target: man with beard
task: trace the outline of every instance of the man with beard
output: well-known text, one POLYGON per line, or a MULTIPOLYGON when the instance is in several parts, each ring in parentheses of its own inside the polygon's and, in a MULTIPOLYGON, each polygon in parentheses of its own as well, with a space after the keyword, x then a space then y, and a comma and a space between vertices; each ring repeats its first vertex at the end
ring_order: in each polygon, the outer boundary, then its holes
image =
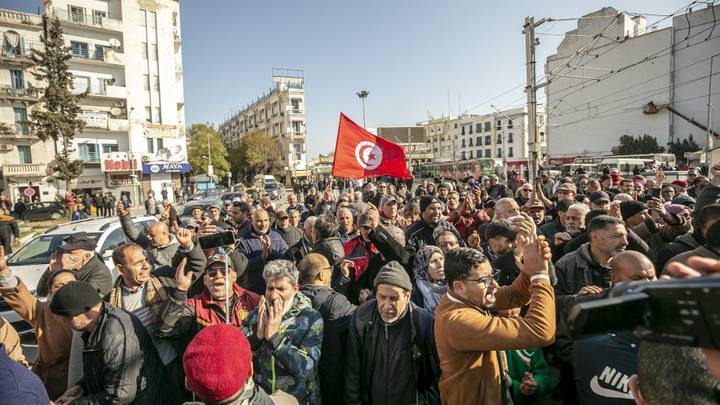
POLYGON ((398 202, 396 197, 388 195, 383 197, 381 201, 380 212, 380 223, 385 226, 396 226, 404 231, 409 225, 408 221, 399 214, 398 209, 398 202))
POLYGON ((512 251, 514 248, 517 232, 504 223, 500 222, 491 222, 485 229, 485 239, 487 242, 481 246, 481 250, 491 263, 499 257, 512 251))
POLYGON ((358 307, 351 321, 347 344, 345 404, 375 404, 379 405, 402 404, 438 404, 437 382, 440 372, 437 360, 432 327, 433 321, 432 314, 411 302, 412 283, 407 273, 400 263, 391 261, 381 269, 374 281, 375 297, 358 307))
POLYGON ((589 194, 590 208, 594 210, 597 209, 609 209, 610 201, 609 195, 603 191, 594 192, 589 194))
POLYGON ((285 259, 297 264, 308 254, 312 251, 314 243, 314 224, 318 217, 310 216, 303 223, 303 236, 297 243, 289 247, 285 255, 285 259))
POLYGON ((259 208, 253 214, 253 219, 252 228, 239 238, 237 249, 248 258, 248 281, 249 285, 248 289, 253 292, 260 294, 265 290, 265 284, 262 275, 262 270, 265 264, 270 261, 283 258, 288 250, 288 245, 282 237, 277 231, 270 229, 270 219, 268 213, 265 209, 259 208))
POLYGON ((416 252, 426 245, 437 245, 434 235, 436 228, 446 228, 451 230, 459 236, 459 234, 453 225, 446 221, 441 219, 441 214, 442 210, 440 202, 434 197, 430 196, 426 196, 420 199, 420 206, 421 218, 409 226, 405 232, 406 238, 406 245, 412 252, 416 252))
POLYGON ((245 202, 233 202, 231 214, 231 224, 236 235, 236 238, 250 231, 252 224, 251 216, 252 212, 252 206, 245 202))
POLYGON ((527 204, 523 206, 522 210, 530 216, 538 229, 547 222, 546 214, 546 208, 544 204, 539 199, 533 198, 527 204))
POLYGON ((301 212, 303 209, 302 205, 298 203, 298 199, 296 194, 294 193, 288 193, 287 197, 287 201, 288 205, 287 210, 288 211, 293 209, 299 211, 297 212, 301 212))
POLYGON ((276 217, 275 230, 280 233, 283 238, 286 242, 288 246, 291 246, 298 242, 302 237, 303 231, 299 228, 291 225, 289 216, 287 212, 283 210, 278 210, 276 217))
POLYGON ((54 293, 67 283, 76 281, 75 271, 63 270, 61 262, 52 263, 53 271, 49 279, 49 290, 48 299, 44 301, 38 300, 27 288, 23 281, 13 273, 6 263, 3 249, 0 245, 0 294, 7 305, 11 308, 25 321, 32 325, 37 339, 37 358, 31 370, 38 376, 45 386, 51 400, 54 400, 67 390, 69 360, 72 338, 72 332, 62 317, 53 314, 50 310, 50 306, 54 293))
POLYGON ((585 229, 585 217, 590 210, 588 206, 584 204, 574 204, 569 207, 565 216, 565 230, 554 235, 551 245, 551 249, 553 254, 553 263, 555 263, 564 255, 564 247, 566 243, 581 234, 585 229))
POLYGON ((83 354, 83 377, 79 384, 67 390, 56 402, 61 403, 168 403, 170 386, 165 368, 147 331, 138 318, 103 301, 91 285, 82 281, 75 281, 61 287, 54 295, 50 308, 53 313, 64 318, 73 330, 81 332, 84 345, 83 354))
POLYGON ((567 254, 555 264, 557 280, 555 287, 557 306, 560 310, 573 301, 575 297, 594 293, 601 289, 610 287, 611 283, 610 274, 610 262, 616 254, 625 250, 628 245, 626 228, 624 222, 617 218, 605 215, 600 215, 592 220, 587 227, 590 237, 590 242, 584 244, 577 250, 567 254))
POLYGON ((499 288, 492 275, 492 268, 486 257, 477 250, 461 248, 449 253, 445 259, 445 274, 450 287, 436 309, 434 327, 442 373, 440 381, 440 390, 442 402, 447 405, 508 403, 513 382, 505 372, 507 365, 503 350, 543 347, 553 342, 555 331, 555 317, 554 296, 548 273, 549 252, 544 243, 534 234, 528 237, 518 236, 523 258, 521 273, 511 286, 499 288), (495 316, 492 311, 519 307, 530 302, 526 315, 521 318, 511 319, 495 316))
POLYGON ((344 246, 347 241, 358 235, 357 229, 354 225, 353 217, 352 212, 350 208, 344 207, 346 208, 339 208, 336 214, 337 222, 339 227, 338 232, 340 238, 343 245, 344 246))

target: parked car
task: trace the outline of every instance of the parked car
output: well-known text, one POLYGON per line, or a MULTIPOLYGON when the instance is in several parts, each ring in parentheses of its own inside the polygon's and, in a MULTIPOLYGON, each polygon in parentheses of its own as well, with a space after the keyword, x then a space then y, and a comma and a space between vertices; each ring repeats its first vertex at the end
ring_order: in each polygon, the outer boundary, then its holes
MULTIPOLYGON (((40 221, 53 219, 56 220, 67 216, 67 211, 64 205, 58 202, 38 202, 34 203, 30 203, 26 204, 26 210, 23 214, 21 219, 29 221, 40 221)), ((18 217, 13 211, 11 215, 18 217)))
POLYGON ((207 210, 211 205, 216 204, 220 206, 221 216, 224 215, 223 201, 215 198, 209 198, 211 199, 206 199, 191 201, 184 205, 178 212, 178 217, 181 225, 187 224, 192 218, 192 211, 196 206, 200 206, 203 211, 207 211, 207 210))
MULTIPOLYGON (((7 263, 15 275, 22 279, 30 291, 34 293, 37 287, 37 283, 48 266, 51 254, 56 251, 66 237, 78 232, 86 232, 97 244, 96 252, 106 264, 114 279, 116 275, 114 263, 112 259, 112 250, 128 242, 121 228, 118 217, 83 219, 52 227, 23 246, 7 258, 7 263)), ((0 296, 0 315, 12 323, 19 334, 33 333, 31 326, 23 321, 6 303, 0 296)), ((151 224, 157 222, 156 218, 152 216, 132 218, 135 226, 146 232, 151 224)))

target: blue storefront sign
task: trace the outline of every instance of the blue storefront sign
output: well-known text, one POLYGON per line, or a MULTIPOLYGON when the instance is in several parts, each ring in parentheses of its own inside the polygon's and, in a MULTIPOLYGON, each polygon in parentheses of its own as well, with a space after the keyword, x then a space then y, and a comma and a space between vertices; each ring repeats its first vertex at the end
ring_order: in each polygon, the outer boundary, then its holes
POLYGON ((149 163, 142 165, 142 170, 143 174, 150 174, 173 173, 189 173, 191 168, 189 163, 149 163))

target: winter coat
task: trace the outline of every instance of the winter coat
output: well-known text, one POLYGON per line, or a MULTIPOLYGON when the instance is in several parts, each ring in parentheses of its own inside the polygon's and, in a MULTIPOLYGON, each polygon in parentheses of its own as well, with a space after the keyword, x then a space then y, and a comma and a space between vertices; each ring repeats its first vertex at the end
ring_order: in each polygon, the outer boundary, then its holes
POLYGON ((298 242, 288 248, 285 255, 284 259, 291 261, 297 265, 307 254, 311 252, 313 248, 313 244, 310 242, 303 236, 298 242))
POLYGON ((323 404, 341 404, 343 400, 345 371, 345 354, 348 330, 352 314, 355 312, 356 307, 348 301, 346 297, 330 288, 308 284, 302 284, 299 291, 309 298, 313 308, 321 314, 323 319, 323 337, 319 367, 319 377, 322 382, 320 387, 323 404))
POLYGON ((464 242, 456 228, 449 222, 441 219, 437 225, 432 225, 427 223, 421 218, 409 226, 405 232, 407 248, 412 251, 412 256, 426 245, 437 245, 433 233, 438 228, 442 228, 450 230, 456 234, 461 246, 464 246, 464 242))
POLYGON ((677 255, 670 259, 667 264, 676 262, 682 264, 687 265, 687 262, 690 257, 697 257, 708 258, 716 260, 720 260, 720 253, 717 249, 713 249, 709 244, 705 244, 694 249, 690 251, 684 252, 677 255))
POLYGON ((529 348, 525 349, 511 350, 505 352, 507 360, 508 373, 512 379, 512 394, 513 404, 522 405, 536 403, 537 399, 546 395, 552 387, 552 380, 549 367, 543 355, 542 349, 538 348, 529 348), (534 394, 530 396, 524 395, 520 389, 525 372, 530 372, 537 384, 537 388, 534 394))
POLYGON ((659 251, 656 263, 656 270, 658 273, 658 277, 662 274, 667 263, 676 255, 690 251, 700 246, 705 242, 700 229, 698 228, 693 231, 677 237, 663 248, 659 251))
POLYGON ((257 294, 264 294, 265 290, 265 281, 262 276, 262 271, 266 262, 284 258, 288 248, 287 244, 279 233, 271 229, 268 232, 271 242, 270 252, 266 261, 262 256, 263 251, 261 235, 257 234, 253 227, 251 230, 239 238, 237 248, 238 251, 246 256, 248 260, 248 289, 257 294))
POLYGON ((56 399, 67 390, 69 358, 72 339, 72 331, 63 317, 53 314, 50 310, 48 301, 41 301, 31 294, 24 283, 13 275, 0 280, 0 293, 9 307, 13 309, 22 319, 33 327, 38 344, 37 358, 33 366, 33 372, 38 376, 45 386, 51 399, 56 399))
POLYGON ((438 352, 442 367, 442 374, 439 385, 443 404, 448 405, 481 404, 502 404, 503 388, 501 380, 500 365, 503 357, 499 351, 547 346, 553 341, 555 333, 555 310, 553 288, 545 279, 531 283, 527 275, 523 273, 511 286, 499 288, 496 292, 496 309, 516 308, 531 303, 525 317, 513 319, 495 316, 488 311, 447 293, 442 299, 435 312, 435 330, 438 352))
POLYGON ((715 185, 711 183, 708 183, 697 198, 696 203, 694 207, 694 212, 696 216, 706 205, 712 204, 716 204, 720 203, 720 185, 715 185))
POLYGON ((256 334, 258 323, 258 312, 257 308, 250 313, 243 326, 243 332, 249 340, 253 354, 254 380, 260 387, 272 394, 278 389, 293 395, 302 404, 321 404, 318 371, 318 366, 321 355, 321 346, 323 338, 323 320, 321 314, 312 308, 310 300, 301 293, 296 293, 290 310, 284 314, 278 331, 271 339, 259 340, 256 334))
POLYGON ((132 219, 130 215, 120 215, 120 221, 123 231, 129 240, 139 245, 145 250, 148 261, 153 269, 159 267, 172 265, 172 259, 180 246, 174 235, 169 234, 169 242, 162 246, 154 246, 152 242, 148 237, 146 233, 141 231, 132 223, 132 219))
POLYGON ((671 242, 676 238, 692 230, 691 224, 683 218, 674 214, 670 214, 674 220, 674 224, 657 224, 652 219, 648 219, 632 229, 636 233, 647 243, 653 253, 653 257, 657 257, 660 251, 664 248, 666 244, 671 242))
POLYGON ((382 397, 392 400, 388 396, 412 398, 412 403, 423 404, 439 404, 440 400, 437 386, 440 370, 433 332, 433 315, 410 302, 404 315, 392 325, 385 324, 378 313, 376 300, 369 300, 357 308, 351 320, 347 346, 345 385, 345 401, 346 405, 367 404, 379 405, 392 403, 387 401, 373 402, 374 398, 382 397), (396 383, 398 377, 408 380, 396 383))
POLYGON ((28 364, 23 353, 19 335, 10 322, 0 316, 0 342, 4 347, 4 352, 14 361, 28 368, 28 364))
POLYGON ((292 246, 302 239, 303 235, 303 231, 299 228, 294 226, 290 226, 284 229, 280 228, 275 228, 276 231, 281 234, 288 246, 292 246))
MULTIPOLYGON (((112 274, 106 265, 97 255, 94 255, 84 266, 74 272, 78 281, 85 281, 92 285, 101 295, 105 295, 111 290, 113 283, 112 274)), ((47 269, 43 274, 38 282, 36 292, 38 296, 43 297, 47 296, 49 288, 48 281, 50 273, 47 269)))
POLYGON ((495 184, 488 189, 488 194, 493 200, 497 200, 501 198, 509 197, 512 198, 513 196, 512 190, 509 189, 506 185, 502 184, 495 184))
POLYGON ((557 280, 555 287, 556 300, 558 311, 562 311, 565 306, 574 300, 574 296, 585 286, 594 285, 603 288, 608 288, 611 286, 610 273, 610 268, 598 264, 592 257, 590 250, 590 242, 584 244, 577 250, 566 255, 555 264, 557 280))
MULTIPOLYGON (((17 405, 43 405, 48 404, 50 400, 42 383, 25 365, 19 364, 8 355, 4 340, 0 340, 0 382, 0 397, 4 404, 17 405)), ((0 317, 0 323, 5 322, 0 317)))
MULTIPOLYGON (((158 337, 182 337, 189 340, 196 335, 199 331, 208 326, 225 323, 225 303, 213 300, 206 288, 201 294, 188 298, 188 292, 173 288, 168 298, 161 307, 159 317, 162 323, 156 332, 158 337)), ((233 294, 230 324, 240 328, 250 312, 257 307, 260 301, 260 296, 244 289, 236 284, 232 285, 233 294)))
MULTIPOLYGON (((251 380, 247 382, 243 391, 238 397, 233 400, 221 402, 224 405, 297 405, 298 401, 292 396, 282 391, 278 390, 273 395, 269 395, 251 380)), ((205 405, 205 402, 197 401, 190 402, 186 402, 182 405, 205 405)))
POLYGON ((6 255, 13 253, 12 246, 12 237, 19 238, 20 234, 19 228, 17 223, 13 217, 8 215, 0 215, 0 244, 4 247, 6 255))
POLYGON ((344 246, 347 242, 347 241, 359 235, 359 232, 357 228, 353 227, 350 232, 344 232, 342 229, 338 230, 338 235, 341 240, 344 246))
POLYGON ((157 201, 153 198, 149 198, 145 200, 145 203, 146 215, 156 215, 157 213, 157 205, 158 207, 157 201))
MULTIPOLYGON (((643 254, 652 260, 655 260, 655 255, 646 242, 631 229, 626 227, 627 233, 627 239, 628 243, 627 250, 637 251, 643 254)), ((590 241, 590 236, 588 231, 585 231, 564 244, 563 251, 563 256, 571 252, 574 252, 584 244, 590 241)), ((554 262, 560 259, 560 258, 553 257, 554 262)))
POLYGON ((168 377, 164 366, 146 329, 138 319, 128 313, 104 302, 101 314, 94 329, 90 332, 84 331, 82 337, 84 342, 83 357, 83 378, 79 384, 84 389, 84 395, 72 402, 81 405, 113 403, 152 404, 166 403, 168 396, 168 377))
MULTIPOLYGON (((480 209, 473 213, 467 212, 460 215, 455 209, 448 214, 447 221, 451 223, 458 231, 462 239, 466 242, 468 238, 472 233, 473 231, 477 231, 479 226, 482 224, 490 222, 490 218, 484 210, 480 209)), ((484 234, 480 237, 484 239, 484 234)))
POLYGON ((539 234, 543 235, 549 243, 553 243, 554 239, 554 235, 559 232, 566 232, 564 227, 557 219, 553 221, 543 225, 538 228, 539 234))

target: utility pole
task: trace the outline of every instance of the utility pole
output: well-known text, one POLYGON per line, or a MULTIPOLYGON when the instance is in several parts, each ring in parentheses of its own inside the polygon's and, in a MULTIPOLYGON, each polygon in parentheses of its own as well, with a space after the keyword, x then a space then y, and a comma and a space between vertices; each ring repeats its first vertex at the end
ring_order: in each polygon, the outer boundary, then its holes
POLYGON ((362 105, 363 124, 363 128, 366 128, 365 109, 365 100, 369 94, 369 91, 363 90, 356 93, 356 95, 361 99, 362 105))
POLYGON ((706 146, 706 154, 705 156, 706 164, 710 169, 712 166, 711 158, 713 146, 713 115, 711 98, 712 92, 713 61, 715 57, 720 55, 716 55, 710 58, 710 73, 708 83, 707 115, 707 119, 706 121, 707 125, 706 146))
POLYGON ((537 90, 535 74, 535 47, 537 43, 535 36, 535 28, 547 20, 541 19, 536 24, 533 17, 526 17, 523 32, 526 38, 526 66, 527 82, 526 86, 528 123, 528 144, 530 148, 529 165, 529 181, 533 184, 539 170, 539 142, 537 128, 537 90))

